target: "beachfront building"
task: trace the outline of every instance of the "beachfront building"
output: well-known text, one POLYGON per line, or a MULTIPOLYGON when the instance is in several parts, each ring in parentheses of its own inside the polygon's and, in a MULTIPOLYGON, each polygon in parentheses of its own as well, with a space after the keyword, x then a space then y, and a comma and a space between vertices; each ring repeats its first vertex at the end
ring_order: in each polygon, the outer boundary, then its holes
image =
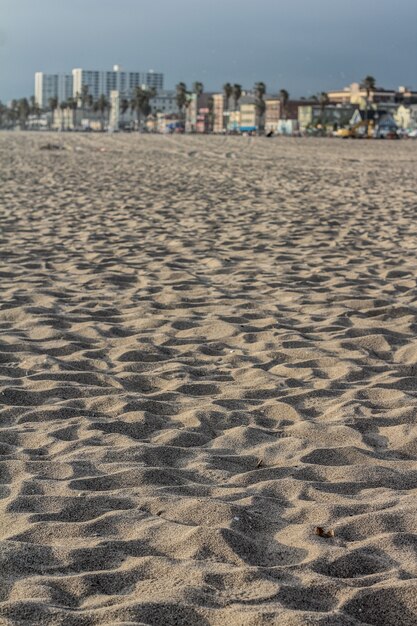
POLYGON ((393 116, 396 123, 397 123, 398 127, 407 130, 413 130, 417 128, 417 104, 407 105, 401 104, 396 111, 393 116))
POLYGON ((354 106, 350 104, 326 105, 324 107, 318 103, 306 103, 298 107, 298 123, 300 131, 304 132, 310 128, 337 129, 348 125, 353 114, 354 110, 354 106))
POLYGON ((275 97, 270 97, 265 99, 265 133, 273 132, 277 132, 279 124, 281 109, 281 104, 279 98, 275 97))
POLYGON ((176 98, 176 92, 173 90, 157 90, 156 96, 150 100, 150 105, 153 113, 161 113, 165 115, 177 115, 179 112, 178 106, 176 98))
POLYGON ((108 119, 109 111, 105 112, 104 114, 91 110, 76 109, 68 107, 58 107, 53 113, 51 128, 58 130, 65 131, 78 129, 100 131, 108 128, 108 119))
POLYGON ((259 123, 257 109, 256 110, 255 98, 252 96, 243 96, 240 101, 240 132, 254 132, 258 130, 259 123))
POLYGON ((240 130, 240 103, 236 106, 232 97, 229 101, 228 106, 226 106, 226 99, 223 93, 213 93, 213 132, 217 133, 232 132, 236 132, 240 130))
POLYGON ((235 133, 239 131, 240 130, 241 122, 240 108, 238 108, 230 111, 228 117, 228 131, 235 133))
POLYGON ((190 95, 188 104, 185 110, 185 132, 194 133, 202 133, 211 132, 214 127, 214 94, 208 92, 204 92, 200 94, 192 93, 190 95))
POLYGON ((82 94, 84 89, 88 88, 88 94, 97 100, 102 94, 109 98, 112 91, 117 91, 123 96, 128 98, 133 95, 135 88, 139 86, 153 88, 158 91, 163 89, 164 78, 162 73, 155 72, 151 70, 147 72, 124 72, 119 65, 115 65, 111 71, 88 70, 80 68, 72 69, 73 85, 73 96, 77 97, 82 94))
POLYGON ((199 95, 197 103, 196 133, 203 133, 212 132, 214 127, 214 104, 213 93, 205 92, 199 95))
MULTIPOLYGON (((402 86, 397 89, 386 89, 377 87, 369 92, 369 102, 377 104, 380 103, 396 103, 417 101, 417 92, 407 87, 402 86)), ((331 91, 327 92, 330 104, 350 104, 365 107, 367 99, 367 91, 365 87, 359 83, 353 83, 341 90, 331 91)))
POLYGON ((225 120, 225 101, 224 94, 220 93, 216 93, 212 95, 213 99, 213 133, 222 133, 227 126, 227 120, 225 120))
POLYGON ((73 94, 73 80, 71 75, 67 74, 47 74, 43 72, 35 72, 35 85, 34 94, 37 105, 41 108, 45 108, 48 106, 50 98, 57 98, 58 102, 66 101, 73 94))

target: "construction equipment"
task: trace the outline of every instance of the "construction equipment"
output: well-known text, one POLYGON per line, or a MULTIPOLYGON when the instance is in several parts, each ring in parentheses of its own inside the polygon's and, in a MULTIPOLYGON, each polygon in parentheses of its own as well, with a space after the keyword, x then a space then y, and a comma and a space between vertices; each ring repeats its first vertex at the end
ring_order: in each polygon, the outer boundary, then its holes
POLYGON ((362 120, 347 128, 342 128, 336 131, 335 132, 335 136, 343 138, 368 138, 373 137, 374 131, 374 120, 362 120))

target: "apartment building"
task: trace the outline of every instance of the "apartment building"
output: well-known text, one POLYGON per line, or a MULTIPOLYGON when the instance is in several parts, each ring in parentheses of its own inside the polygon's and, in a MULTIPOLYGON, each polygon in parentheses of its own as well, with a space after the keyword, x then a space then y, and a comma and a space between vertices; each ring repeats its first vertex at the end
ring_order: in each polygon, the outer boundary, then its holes
POLYGON ((43 72, 35 72, 35 88, 34 92, 36 103, 42 108, 48 107, 48 103, 51 98, 57 98, 59 103, 66 100, 73 94, 73 79, 71 75, 67 74, 47 74, 43 72))
MULTIPOLYGON (((381 103, 389 103, 414 102, 417 98, 417 92, 401 85, 397 90, 393 89, 386 89, 377 87, 369 93, 369 101, 376 104, 381 103)), ((367 91, 365 87, 358 83, 353 83, 341 90, 330 91, 327 93, 330 104, 344 104, 361 105, 367 98, 367 91)))
POLYGON ((176 98, 176 91, 172 90, 161 90, 157 89, 157 93, 155 97, 150 100, 151 110, 152 108, 152 113, 162 113, 166 115, 177 114, 179 111, 176 98))
POLYGON ((146 86, 150 88, 154 88, 158 91, 163 90, 164 77, 162 73, 152 71, 142 72, 124 72, 119 65, 115 65, 111 71, 88 70, 80 68, 72 69, 73 85, 73 95, 74 97, 82 93, 83 88, 87 87, 89 95, 96 99, 102 94, 109 98, 112 91, 117 91, 125 97, 131 97, 134 91, 137 86, 146 86))

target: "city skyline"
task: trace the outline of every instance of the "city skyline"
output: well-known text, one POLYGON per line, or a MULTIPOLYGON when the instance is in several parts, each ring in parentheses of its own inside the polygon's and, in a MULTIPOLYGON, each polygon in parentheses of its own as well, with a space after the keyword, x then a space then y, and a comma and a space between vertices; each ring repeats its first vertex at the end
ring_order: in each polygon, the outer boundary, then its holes
POLYGON ((89 0, 88 7, 80 0, 74 0, 70 6, 58 6, 50 0, 38 0, 35 6, 27 0, 3 0, 2 21, 0 28, 0 99, 4 101, 33 94, 33 76, 36 71, 48 73, 65 73, 76 67, 106 69, 118 62, 126 72, 138 67, 154 69, 165 74, 167 88, 173 88, 177 82, 184 81, 190 86, 194 80, 201 80, 207 90, 219 90, 224 82, 238 82, 248 89, 256 81, 263 80, 272 92, 285 87, 294 97, 342 87, 371 74, 375 76, 379 85, 390 88, 406 85, 414 88, 417 84, 417 39, 415 33, 417 9, 413 0, 398 0, 394 9, 391 3, 368 0, 366 8, 357 0, 351 0, 349 7, 335 9, 333 1, 323 0, 317 8, 306 0, 296 0, 284 10, 274 0, 260 0, 255 7, 231 0, 220 10, 220 0, 215 0, 209 5, 180 0, 173 6, 164 1, 150 7, 141 0, 121 0, 117 6, 104 6, 97 0, 89 0))

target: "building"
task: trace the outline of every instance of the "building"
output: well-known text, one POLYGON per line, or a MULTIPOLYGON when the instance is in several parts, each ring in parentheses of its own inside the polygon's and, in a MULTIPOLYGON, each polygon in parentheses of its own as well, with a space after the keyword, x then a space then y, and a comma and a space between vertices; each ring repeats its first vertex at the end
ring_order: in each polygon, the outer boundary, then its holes
MULTIPOLYGON (((112 90, 110 96, 110 105, 109 128, 114 131, 127 128, 134 128, 137 124, 137 113, 131 110, 122 94, 116 90, 112 90)), ((156 120, 163 116, 178 116, 179 112, 178 106, 176 100, 176 91, 161 91, 154 98, 150 99, 151 112, 153 121, 151 119, 147 127, 154 132, 157 128, 156 120)))
POLYGON ((394 115, 394 118, 399 128, 410 130, 413 130, 417 128, 417 104, 408 105, 401 104, 398 108, 394 115))
POLYGON ((190 94, 188 103, 185 109, 185 132, 194 133, 201 133, 212 132, 214 127, 214 94, 210 92, 204 92, 200 94, 192 93, 190 94))
POLYGON ((51 98, 57 98, 59 103, 67 100, 73 93, 73 80, 71 75, 65 74, 48 74, 41 72, 35 72, 35 100, 39 107, 46 108, 51 98))
POLYGON ((225 101, 224 94, 220 93, 214 93, 213 96, 213 132, 218 133, 223 133, 225 126, 225 113, 225 101))
POLYGON ((298 107, 298 122, 300 130, 303 132, 310 128, 319 128, 317 127, 327 128, 331 127, 333 129, 340 128, 348 125, 355 109, 350 103, 346 104, 330 105, 322 106, 318 103, 306 103, 298 107))
MULTIPOLYGON (((344 104, 361 105, 366 102, 367 90, 358 83, 353 83, 341 90, 331 91, 327 92, 328 97, 330 104, 344 104)), ((372 102, 393 102, 395 99, 395 91, 377 88, 369 93, 369 100, 372 102)))
POLYGON ((214 102, 213 93, 208 93, 204 92, 198 96, 197 101, 196 132, 201 133, 213 132, 214 126, 214 102))
POLYGON ((391 112, 389 111, 373 108, 375 109, 364 110, 358 107, 353 114, 349 124, 351 128, 355 131, 355 136, 363 136, 383 138, 390 134, 396 135, 398 128, 391 112))
POLYGON ((228 131, 235 133, 239 131, 241 123, 240 108, 238 108, 234 110, 229 112, 228 119, 228 131))
MULTIPOLYGON (((35 99, 38 105, 43 108, 48 106, 49 98, 57 98, 60 103, 71 97, 77 98, 83 93, 83 89, 87 87, 89 95, 96 99, 103 95, 110 99, 111 91, 118 91, 122 97, 131 98, 137 86, 153 88, 158 92, 163 91, 164 78, 163 74, 152 70, 145 72, 125 72, 116 64, 111 71, 86 70, 81 68, 72 69, 72 74, 46 74, 42 72, 35 72, 35 99)), ((172 96, 170 95, 164 98, 165 106, 169 104, 172 108, 172 96)))
MULTIPOLYGON (((341 90, 331 91, 327 92, 330 104, 349 104, 361 106, 366 106, 367 94, 365 87, 358 83, 353 83, 341 90)), ((381 103, 400 103, 405 101, 412 102, 417 101, 417 92, 401 85, 398 90, 392 89, 386 89, 377 87, 369 93, 369 101, 376 104, 381 103)))
POLYGON ((154 88, 158 91, 163 89, 164 78, 162 73, 152 71, 144 72, 124 72, 119 65, 115 65, 111 71, 88 70, 80 68, 72 69, 73 85, 73 96, 76 97, 80 95, 84 88, 88 87, 88 94, 97 100, 102 94, 109 98, 112 91, 118 91, 123 97, 131 97, 136 87, 143 86, 154 88))
POLYGON ((279 98, 270 97, 265 100, 265 132, 276 132, 278 129, 281 111, 281 103, 279 98))
POLYGON ((243 96, 240 101, 240 132, 252 132, 258 130, 258 115, 255 102, 255 98, 251 96, 243 96))
POLYGON ((110 105, 109 126, 109 130, 114 132, 119 130, 120 124, 120 95, 118 91, 112 90, 110 96, 110 105))
POLYGON ((152 109, 152 113, 161 113, 167 115, 178 114, 179 110, 176 98, 176 91, 170 90, 158 90, 156 96, 150 100, 150 104, 152 109))

